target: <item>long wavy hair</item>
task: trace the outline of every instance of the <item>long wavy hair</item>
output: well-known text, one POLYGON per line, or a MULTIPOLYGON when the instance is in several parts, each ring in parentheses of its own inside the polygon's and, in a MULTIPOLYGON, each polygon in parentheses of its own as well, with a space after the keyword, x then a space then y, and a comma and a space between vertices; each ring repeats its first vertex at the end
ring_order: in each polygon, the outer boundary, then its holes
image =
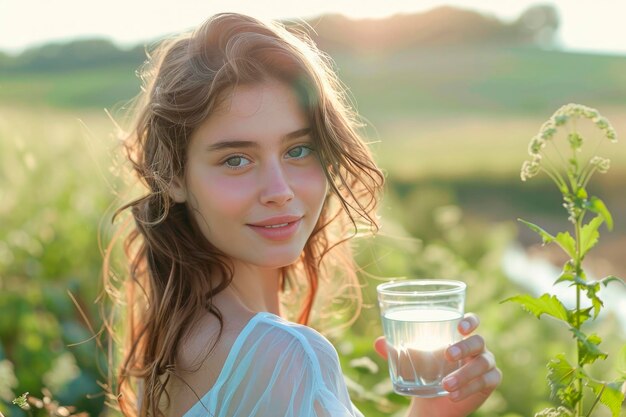
POLYGON ((213 16, 196 30, 162 42, 139 71, 144 87, 134 103, 132 125, 123 138, 123 145, 132 170, 142 185, 142 195, 120 207, 113 216, 113 220, 129 212, 128 231, 116 233, 104 254, 104 287, 114 304, 105 316, 105 324, 111 339, 124 346, 115 372, 109 372, 108 390, 113 401, 109 403, 127 416, 161 416, 169 403, 166 387, 170 377, 177 375, 176 360, 179 345, 200 313, 211 312, 223 324, 223 317, 212 301, 215 295, 227 288, 232 278, 232 267, 228 258, 204 237, 188 206, 172 200, 169 191, 174 179, 185 177, 187 147, 194 130, 214 112, 236 86, 278 80, 293 88, 309 120, 315 147, 329 184, 329 190, 319 219, 299 258, 294 264, 282 269, 281 280, 282 295, 295 321, 307 325, 320 298, 330 299, 334 291, 324 291, 325 285, 334 283, 343 288, 356 288, 357 308, 360 308, 360 291, 347 241, 364 228, 374 232, 378 228, 375 211, 384 180, 358 130, 360 124, 332 68, 331 60, 319 51, 303 30, 276 23, 265 23, 244 15, 228 13, 213 16), (127 279, 120 281, 111 264, 116 242, 125 236, 123 247, 128 264, 127 279), (343 272, 340 280, 332 274, 338 269, 343 272), (124 310, 123 315, 110 312, 118 307, 124 310))

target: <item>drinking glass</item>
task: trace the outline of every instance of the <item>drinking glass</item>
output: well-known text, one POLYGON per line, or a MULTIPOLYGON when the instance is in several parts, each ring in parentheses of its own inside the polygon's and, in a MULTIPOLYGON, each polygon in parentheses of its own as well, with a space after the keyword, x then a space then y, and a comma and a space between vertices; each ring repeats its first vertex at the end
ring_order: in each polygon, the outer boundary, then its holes
POLYGON ((377 291, 384 333, 386 340, 390 375, 394 390, 397 394, 421 397, 437 397, 449 394, 442 386, 442 379, 461 365, 460 361, 450 362, 443 355, 447 347, 462 339, 456 327, 464 314, 466 284, 460 281, 436 279, 420 279, 390 282, 378 285, 377 291))

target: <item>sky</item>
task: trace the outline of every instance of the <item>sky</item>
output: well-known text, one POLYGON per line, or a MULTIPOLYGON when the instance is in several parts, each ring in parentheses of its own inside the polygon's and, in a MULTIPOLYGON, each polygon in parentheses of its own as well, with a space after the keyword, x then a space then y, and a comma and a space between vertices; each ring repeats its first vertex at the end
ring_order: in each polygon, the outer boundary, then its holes
POLYGON ((513 20, 531 5, 542 4, 554 4, 562 18, 558 44, 566 50, 626 55, 626 0, 397 0, 182 0, 107 0, 103 1, 67 0, 0 0, 0 51, 16 54, 28 47, 55 41, 65 41, 78 38, 101 37, 110 39, 122 47, 131 46, 154 39, 166 34, 178 32, 195 27, 212 14, 225 11, 245 13, 263 19, 302 19, 329 13, 340 13, 352 18, 378 18, 400 13, 412 13, 424 11, 443 5, 452 5, 475 10, 509 21, 513 20))

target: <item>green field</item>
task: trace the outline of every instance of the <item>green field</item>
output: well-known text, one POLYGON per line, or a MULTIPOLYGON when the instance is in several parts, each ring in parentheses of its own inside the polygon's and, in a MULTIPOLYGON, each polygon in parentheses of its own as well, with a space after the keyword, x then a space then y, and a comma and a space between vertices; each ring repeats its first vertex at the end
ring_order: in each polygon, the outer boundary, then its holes
MULTIPOLYGON (((576 54, 525 48, 506 48, 471 47, 411 50, 384 56, 345 54, 334 57, 339 75, 349 89, 348 94, 364 119, 366 130, 381 163, 389 172, 406 178, 439 176, 454 177, 473 175, 503 175, 513 178, 525 157, 527 143, 544 120, 563 103, 576 102, 596 107, 612 121, 618 133, 626 131, 626 57, 576 54)), ((134 66, 118 66, 48 73, 0 73, 0 102, 35 112, 37 107, 45 106, 66 109, 79 116, 91 109, 90 114, 103 117, 105 108, 115 112, 140 90, 134 66)), ((607 150, 614 159, 615 171, 626 167, 626 147, 616 146, 607 150)))
MULTIPOLYGON (((619 107, 624 105, 626 93, 626 57, 568 53, 531 48, 481 47, 465 47, 410 50, 383 55, 338 54, 333 56, 340 78, 347 84, 360 112, 375 124, 401 117, 438 114, 449 115, 487 114, 491 117, 507 114, 543 115, 566 102, 584 102, 591 106, 619 107)), ((66 107, 110 107, 133 96, 138 90, 138 83, 134 74, 140 62, 126 66, 119 64, 92 69, 19 73, 0 70, 0 101, 15 100, 29 105, 37 103, 66 107)))

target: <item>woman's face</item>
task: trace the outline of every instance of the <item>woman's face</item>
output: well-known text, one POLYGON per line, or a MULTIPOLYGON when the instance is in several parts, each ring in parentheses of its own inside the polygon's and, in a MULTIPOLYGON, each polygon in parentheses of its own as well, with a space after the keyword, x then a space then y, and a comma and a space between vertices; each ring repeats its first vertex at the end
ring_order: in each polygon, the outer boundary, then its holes
POLYGON ((279 268, 290 264, 297 260, 319 217, 327 191, 327 181, 314 149, 310 126, 294 92, 285 84, 275 81, 236 87, 221 109, 202 123, 192 136, 188 148, 185 182, 174 188, 172 192, 176 201, 185 201, 207 239, 235 262, 267 268, 279 268))

